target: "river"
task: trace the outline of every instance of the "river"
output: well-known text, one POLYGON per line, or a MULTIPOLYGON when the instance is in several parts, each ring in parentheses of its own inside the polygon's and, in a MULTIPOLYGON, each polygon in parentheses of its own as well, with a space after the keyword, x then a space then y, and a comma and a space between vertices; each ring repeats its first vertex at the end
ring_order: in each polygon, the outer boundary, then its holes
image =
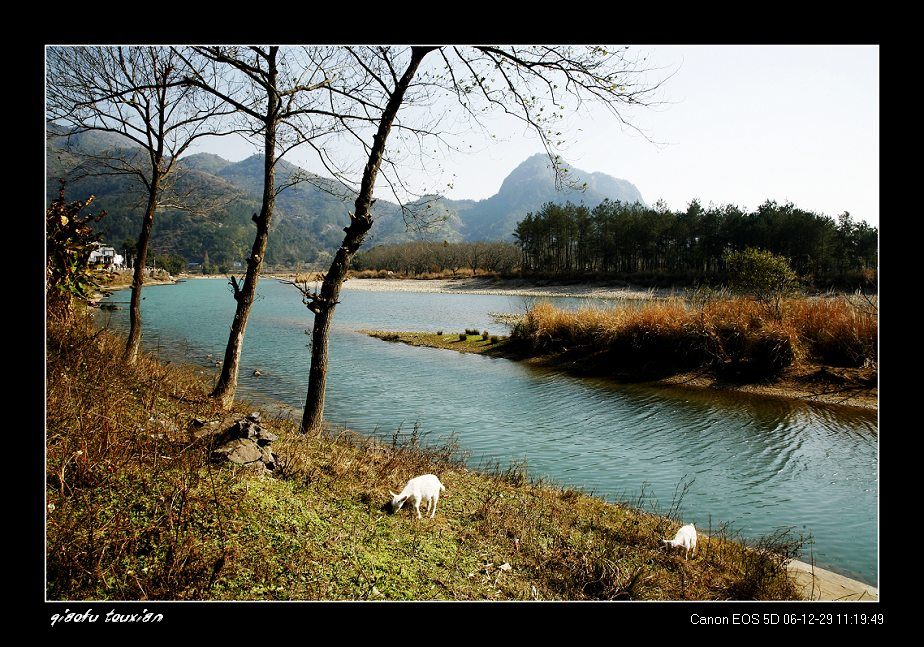
MULTIPOLYGON (((459 332, 468 327, 503 335, 508 331, 490 313, 522 312, 528 303, 518 296, 365 291, 357 280, 342 292, 331 333, 326 420, 364 433, 390 436, 399 426, 408 434, 416 424, 428 442, 436 443, 454 434, 473 466, 492 461, 527 461, 530 476, 579 487, 612 500, 631 500, 668 509, 680 484, 690 484, 682 500, 682 518, 704 532, 724 521, 751 539, 784 527, 814 538, 800 558, 872 585, 878 585, 878 428, 876 412, 702 390, 625 385, 576 377, 507 360, 386 342, 355 332, 360 329, 411 330, 459 332)), ((258 401, 273 400, 300 409, 306 393, 312 318, 294 287, 269 279, 261 281, 248 326, 240 373, 239 396, 258 401)), ((234 309, 230 287, 222 280, 192 280, 178 284, 145 287, 143 294, 144 346, 168 358, 214 367, 214 360, 222 358, 234 309)), ((120 310, 99 312, 100 322, 117 329, 127 329, 127 305, 120 310)), ((556 305, 573 308, 586 300, 555 298, 556 305)), ((118 291, 109 300, 127 302, 129 291, 118 291)))

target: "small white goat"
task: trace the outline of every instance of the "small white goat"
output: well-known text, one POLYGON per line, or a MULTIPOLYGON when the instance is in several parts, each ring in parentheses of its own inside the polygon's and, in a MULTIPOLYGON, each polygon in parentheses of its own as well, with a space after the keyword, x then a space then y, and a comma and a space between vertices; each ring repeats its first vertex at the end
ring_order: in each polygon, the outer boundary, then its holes
POLYGON ((672 540, 663 539, 662 542, 671 548, 682 547, 685 549, 685 560, 692 549, 692 551, 695 557, 697 539, 697 533, 693 524, 689 524, 680 528, 672 540))
POLYGON ((399 495, 389 491, 392 496, 390 504, 392 513, 402 508, 405 502, 410 501, 413 505, 416 511, 418 519, 422 518, 420 511, 420 503, 426 502, 430 518, 434 517, 441 490, 445 492, 445 487, 434 474, 427 474, 410 479, 399 495))

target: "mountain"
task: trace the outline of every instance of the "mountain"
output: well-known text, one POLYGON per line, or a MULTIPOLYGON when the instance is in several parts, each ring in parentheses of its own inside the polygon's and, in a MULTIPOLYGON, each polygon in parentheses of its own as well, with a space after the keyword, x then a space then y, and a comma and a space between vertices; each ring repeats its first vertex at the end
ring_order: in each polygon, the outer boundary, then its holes
MULTIPOLYGON (((390 200, 378 199, 373 210, 375 222, 364 246, 418 239, 459 241, 489 239, 510 240, 517 222, 546 203, 578 202, 592 207, 605 199, 644 203, 640 192, 629 181, 568 167, 569 184, 585 188, 557 191, 548 157, 540 153, 525 160, 505 178, 497 194, 482 200, 455 200, 437 195, 425 196, 401 208, 390 200)), ((173 183, 175 194, 195 196, 200 208, 191 212, 168 207, 157 213, 152 240, 152 251, 178 253, 191 261, 200 261, 207 250, 210 259, 220 263, 241 260, 248 255, 253 240, 252 214, 260 210, 264 161, 259 154, 235 163, 208 152, 182 157, 173 183)), ((281 159, 276 166, 277 187, 294 182, 278 194, 266 259, 272 264, 325 263, 341 241, 356 195, 334 180, 313 174, 281 159)), ((137 237, 144 203, 137 181, 128 176, 85 175, 68 182, 66 196, 70 201, 96 195, 92 209, 109 211, 99 226, 104 239, 117 246, 137 237)), ((57 195, 58 177, 69 177, 85 155, 122 150, 121 154, 140 154, 140 149, 126 138, 110 133, 71 134, 58 130, 47 142, 47 183, 49 195, 57 195)))
POLYGON ((638 189, 630 182, 601 173, 590 173, 566 165, 568 184, 585 188, 565 188, 561 191, 556 190, 554 174, 548 156, 537 153, 520 164, 505 178, 498 193, 484 200, 463 207, 465 228, 464 233, 466 240, 489 239, 508 239, 519 221, 529 212, 538 210, 547 202, 562 203, 569 201, 594 207, 605 199, 629 203, 644 202, 638 189))
POLYGON ((189 155, 183 158, 183 164, 188 168, 212 174, 218 174, 233 163, 217 155, 208 153, 199 153, 197 154, 189 155))

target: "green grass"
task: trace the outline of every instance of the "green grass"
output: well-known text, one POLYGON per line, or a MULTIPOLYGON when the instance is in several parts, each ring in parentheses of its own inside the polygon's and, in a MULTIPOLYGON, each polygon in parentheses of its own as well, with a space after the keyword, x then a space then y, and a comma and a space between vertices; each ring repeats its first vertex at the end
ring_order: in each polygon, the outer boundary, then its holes
POLYGON ((389 442, 338 429, 311 436, 298 434, 296 420, 264 412, 264 425, 280 436, 273 446, 281 461, 275 473, 260 476, 248 469, 210 464, 208 447, 184 432, 192 418, 213 419, 250 412, 254 408, 240 402, 231 413, 222 412, 207 396, 210 384, 197 368, 163 363, 146 354, 132 367, 113 361, 125 340, 108 332, 50 321, 48 347, 47 499, 50 504, 47 525, 48 599, 404 600, 763 599, 792 599, 797 597, 783 564, 799 543, 782 536, 749 549, 722 528, 702 537, 695 560, 663 551, 659 539, 672 536, 682 521, 672 514, 650 514, 627 504, 612 504, 570 488, 529 480, 524 465, 469 470, 455 443, 422 447, 418 434, 394 434, 389 442), (430 472, 438 475, 446 487, 434 519, 417 520, 410 509, 390 516, 381 510, 390 490, 399 490, 410 477, 430 472))

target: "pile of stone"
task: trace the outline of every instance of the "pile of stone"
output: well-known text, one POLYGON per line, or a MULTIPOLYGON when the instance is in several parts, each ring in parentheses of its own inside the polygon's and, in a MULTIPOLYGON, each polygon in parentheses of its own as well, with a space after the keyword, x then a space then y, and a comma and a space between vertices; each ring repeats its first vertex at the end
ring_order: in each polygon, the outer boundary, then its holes
POLYGON ((189 431, 194 438, 206 438, 211 448, 211 459, 217 462, 227 461, 240 465, 265 470, 275 470, 279 457, 271 451, 271 443, 279 438, 260 424, 260 413, 254 412, 246 417, 231 422, 230 426, 226 426, 229 421, 207 423, 196 418, 192 421, 189 431))

